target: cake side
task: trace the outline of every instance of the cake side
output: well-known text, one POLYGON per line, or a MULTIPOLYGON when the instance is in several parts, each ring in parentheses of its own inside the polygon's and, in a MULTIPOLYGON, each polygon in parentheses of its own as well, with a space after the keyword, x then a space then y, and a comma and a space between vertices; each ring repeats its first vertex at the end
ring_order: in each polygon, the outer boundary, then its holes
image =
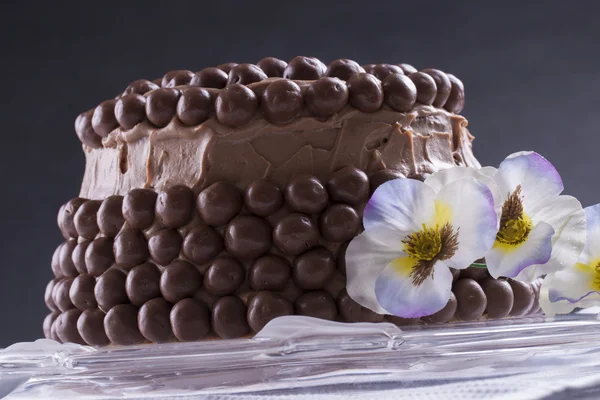
POLYGON ((317 119, 309 116, 299 117, 284 125, 271 123, 257 116, 243 127, 234 128, 221 124, 214 117, 197 126, 188 127, 175 118, 165 127, 157 128, 146 122, 140 123, 130 130, 116 129, 107 136, 103 148, 86 150, 86 169, 80 196, 97 200, 117 193, 123 195, 135 188, 154 188, 158 190, 179 184, 194 188, 196 192, 217 181, 227 181, 242 190, 256 179, 264 178, 284 186, 295 175, 310 174, 322 180, 343 166, 351 165, 370 173, 386 167, 408 177, 423 177, 435 171, 457 165, 478 167, 479 163, 473 155, 471 144, 473 138, 468 131, 466 118, 429 106, 415 106, 411 112, 400 113, 387 108, 367 114, 348 106, 328 119, 317 119))

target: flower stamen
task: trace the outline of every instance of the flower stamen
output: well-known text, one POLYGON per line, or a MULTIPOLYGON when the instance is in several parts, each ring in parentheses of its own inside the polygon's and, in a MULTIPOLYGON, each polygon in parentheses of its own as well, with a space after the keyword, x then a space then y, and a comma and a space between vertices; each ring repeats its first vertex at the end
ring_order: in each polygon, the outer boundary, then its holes
POLYGON ((505 244, 516 245, 525 241, 532 229, 532 223, 526 216, 524 212, 521 191, 521 185, 518 185, 513 193, 509 194, 508 198, 504 203, 502 207, 502 212, 500 222, 500 228, 496 237, 497 241, 505 244))
POLYGON ((594 267, 595 273, 593 281, 593 284, 595 288, 600 288, 600 262, 594 267))
POLYGON ((410 275, 415 286, 421 285, 433 272, 433 267, 437 261, 449 259, 453 256, 458 248, 458 230, 455 231, 450 223, 447 223, 440 228, 437 224, 435 228, 427 228, 424 224, 421 231, 410 234, 403 242, 405 245, 405 250, 408 255, 418 261, 413 267, 410 275))

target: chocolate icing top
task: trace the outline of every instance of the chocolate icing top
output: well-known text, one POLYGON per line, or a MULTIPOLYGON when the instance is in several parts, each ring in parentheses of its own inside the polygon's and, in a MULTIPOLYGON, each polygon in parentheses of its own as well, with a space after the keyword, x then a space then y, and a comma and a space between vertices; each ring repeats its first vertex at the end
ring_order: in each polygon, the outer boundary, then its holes
POLYGON ((115 129, 128 130, 147 120, 156 127, 164 127, 176 116, 186 126, 196 126, 216 113, 216 119, 223 124, 236 127, 246 125, 258 112, 274 123, 285 123, 297 116, 304 102, 309 113, 318 117, 326 117, 341 111, 347 103, 365 112, 373 112, 381 107, 383 94, 391 100, 387 103, 391 108, 404 112, 411 110, 416 101, 459 114, 464 105, 464 86, 456 77, 435 69, 426 69, 419 72, 409 64, 372 64, 362 67, 354 61, 346 59, 335 60, 327 66, 316 58, 299 56, 288 62, 271 57, 263 58, 257 65, 228 63, 214 68, 206 68, 196 73, 188 70, 169 71, 160 79, 156 80, 160 85, 144 79, 133 82, 117 98, 104 101, 94 109, 83 113, 76 119, 75 130, 82 143, 89 148, 101 148, 106 137, 115 129), (292 86, 284 87, 293 83, 307 83, 302 93, 292 86), (270 90, 262 102, 257 101, 266 88, 270 90), (391 76, 396 76, 385 86, 380 84, 391 76), (415 83, 406 89, 407 76, 415 83), (267 85, 255 85, 264 81, 267 85), (286 84, 275 82, 282 79, 286 84))

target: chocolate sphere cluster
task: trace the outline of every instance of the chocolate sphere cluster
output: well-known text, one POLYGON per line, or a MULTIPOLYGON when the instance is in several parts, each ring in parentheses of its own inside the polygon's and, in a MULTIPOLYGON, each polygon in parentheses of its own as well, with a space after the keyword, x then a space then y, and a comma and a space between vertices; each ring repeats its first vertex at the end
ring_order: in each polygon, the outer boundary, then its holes
MULTIPOLYGON (((123 196, 110 196, 101 201, 76 198, 67 202, 59 211, 58 224, 65 238, 52 257, 53 279, 46 288, 45 301, 51 312, 44 322, 44 335, 55 340, 101 346, 110 344, 125 345, 147 342, 191 341, 209 337, 236 338, 256 332, 277 316, 296 314, 347 322, 389 320, 397 324, 418 323, 376 314, 354 302, 345 291, 345 250, 350 240, 362 231, 362 211, 372 191, 384 181, 401 177, 396 171, 382 170, 369 175, 355 167, 348 166, 333 172, 325 182, 308 175, 296 176, 284 188, 264 179, 250 183, 243 191, 228 182, 216 182, 196 192, 186 186, 172 186, 159 192, 149 189, 135 189, 123 196)), ((485 315, 494 318, 538 312, 539 283, 527 284, 516 281, 491 279, 486 270, 470 268, 456 273, 453 293, 448 305, 438 313, 421 319, 425 323, 445 322, 452 319, 473 320, 485 315)))
POLYGON ((117 128, 128 130, 145 121, 159 128, 166 127, 175 117, 186 126, 196 126, 213 116, 222 124, 234 127, 245 126, 259 113, 271 123, 284 124, 301 115, 309 115, 318 118, 327 118, 339 112, 348 105, 368 114, 385 106, 397 112, 410 112, 417 103, 445 109, 458 114, 464 106, 464 87, 459 78, 436 69, 417 70, 408 64, 373 64, 361 66, 353 60, 337 59, 327 66, 316 58, 299 56, 288 62, 271 57, 260 60, 256 65, 228 63, 194 72, 187 70, 170 71, 157 81, 139 80, 132 83, 115 99, 105 101, 93 109, 79 115, 75 122, 76 133, 83 144, 92 148, 102 148, 102 140, 117 128))

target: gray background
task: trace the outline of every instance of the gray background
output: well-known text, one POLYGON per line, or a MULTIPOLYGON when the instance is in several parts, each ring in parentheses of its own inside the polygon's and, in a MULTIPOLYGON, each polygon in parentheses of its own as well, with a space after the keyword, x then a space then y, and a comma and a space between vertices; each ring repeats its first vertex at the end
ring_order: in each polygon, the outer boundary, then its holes
POLYGON ((600 133, 598 129, 600 97, 599 15, 600 1, 489 2, 485 1, 406 2, 340 1, 297 2, 223 1, 213 2, 123 1, 111 8, 110 2, 78 1, 66 6, 64 2, 2 2, 0 9, 0 184, 2 188, 0 198, 0 347, 41 337, 42 320, 47 311, 43 302, 44 287, 51 278, 50 258, 61 237, 55 221, 59 206, 78 193, 84 168, 84 158, 72 125, 77 114, 120 92, 134 79, 159 77, 173 68, 195 70, 225 62, 255 62, 267 55, 289 60, 297 55, 315 56, 327 61, 344 57, 363 63, 410 63, 418 68, 435 67, 459 76, 466 85, 467 104, 464 113, 469 120, 471 130, 476 136, 475 151, 482 164, 497 165, 508 153, 532 148, 549 158, 562 173, 567 193, 577 196, 585 206, 600 201, 600 189, 597 184, 600 164, 600 133))

